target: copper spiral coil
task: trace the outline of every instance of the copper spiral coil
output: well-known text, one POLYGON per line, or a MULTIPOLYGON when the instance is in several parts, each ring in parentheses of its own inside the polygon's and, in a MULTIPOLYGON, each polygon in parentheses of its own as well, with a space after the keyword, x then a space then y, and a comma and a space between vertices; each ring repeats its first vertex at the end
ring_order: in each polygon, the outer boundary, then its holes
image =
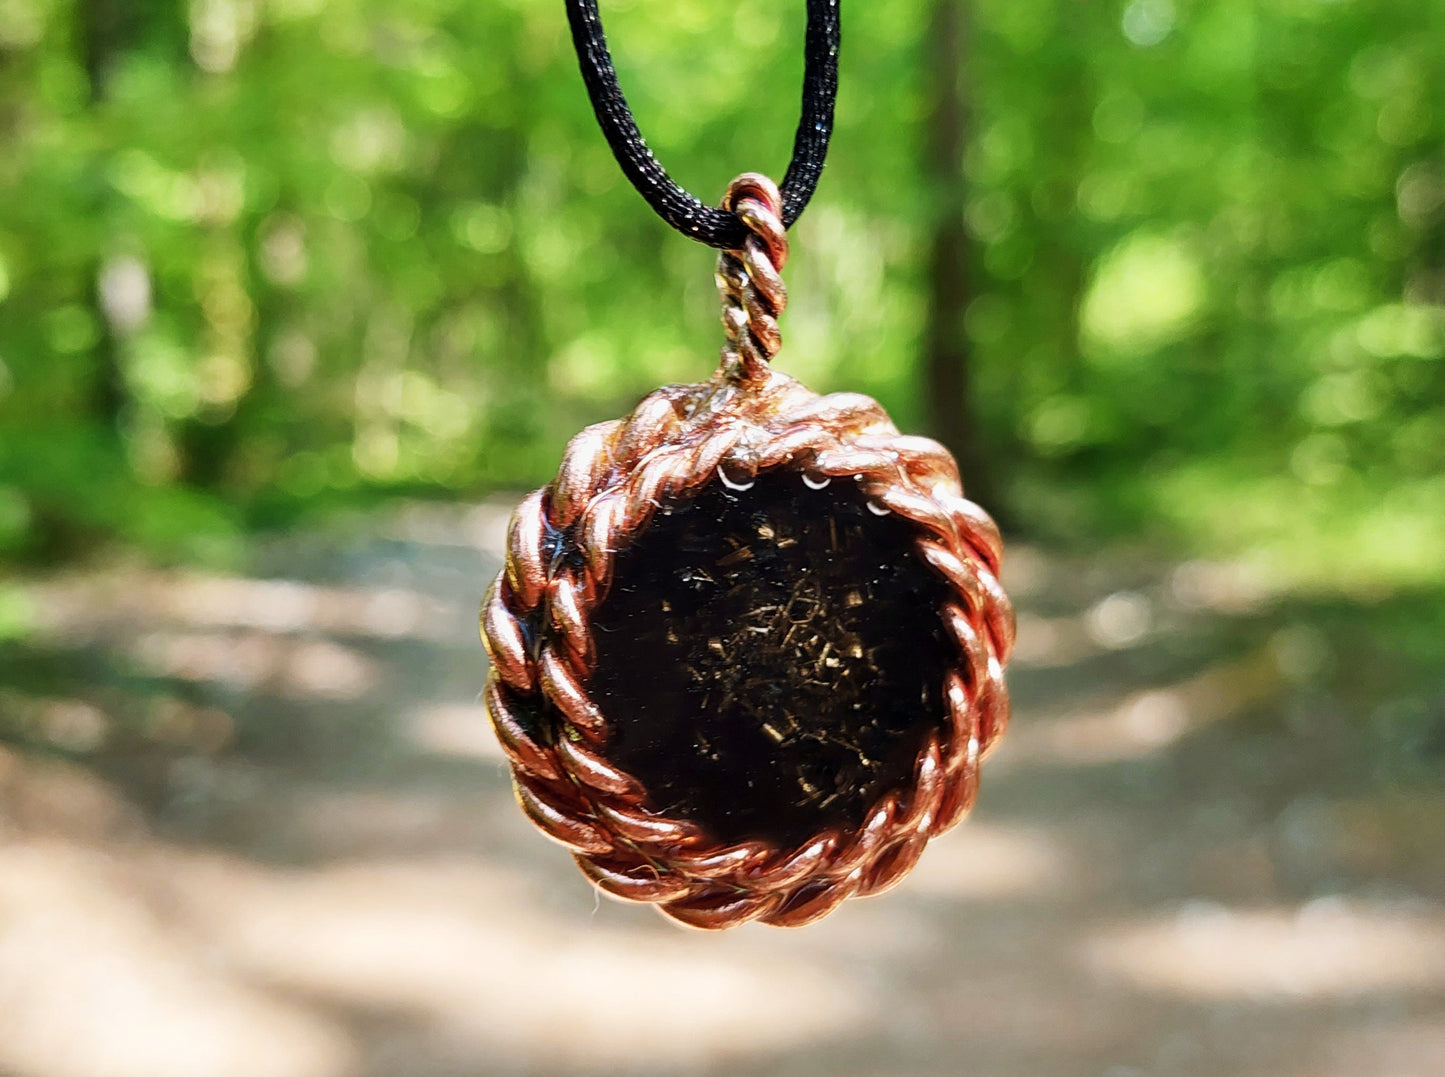
POLYGON ((953 827, 975 802, 981 762, 1005 730, 1010 710, 1002 671, 1015 639, 1012 607, 998 582, 1001 536, 987 513, 963 497, 956 464, 945 448, 930 439, 901 435, 875 400, 852 392, 821 396, 767 366, 779 347, 776 318, 787 298, 778 271, 787 251, 776 188, 762 176, 744 175, 730 186, 726 202, 753 232, 746 249, 720 255, 718 271, 728 341, 717 373, 705 384, 663 387, 646 397, 627 418, 589 426, 571 439, 554 482, 523 499, 510 524, 506 562, 482 608, 482 634, 492 662, 484 700, 511 767, 517 800, 542 832, 571 850, 583 872, 604 892, 629 900, 655 903, 665 915, 698 928, 721 928, 755 919, 784 927, 818 920, 849 896, 880 893, 900 880, 917 861, 928 839, 953 827), (609 722, 586 690, 595 660, 590 616, 606 598, 617 556, 666 504, 689 497, 724 474, 735 482, 783 466, 817 479, 854 478, 867 499, 916 528, 916 554, 946 581, 949 597, 939 612, 958 656, 943 685, 948 721, 924 741, 906 787, 881 794, 856 830, 824 829, 799 847, 779 848, 758 839, 723 846, 697 824, 653 811, 642 783, 607 759, 609 722))

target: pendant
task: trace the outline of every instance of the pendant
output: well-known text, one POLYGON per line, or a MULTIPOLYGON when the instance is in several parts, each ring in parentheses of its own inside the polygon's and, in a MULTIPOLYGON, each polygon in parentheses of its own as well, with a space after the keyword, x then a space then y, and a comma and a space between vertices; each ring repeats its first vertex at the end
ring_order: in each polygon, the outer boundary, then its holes
POLYGON ((766 177, 747 173, 730 184, 724 203, 751 232, 744 250, 721 252, 717 271, 727 340, 717 372, 706 383, 658 388, 625 418, 588 427, 571 439, 554 482, 523 499, 510 524, 506 563, 482 607, 482 632, 491 661, 485 704, 511 768, 520 807, 545 834, 569 849, 593 884, 614 897, 648 903, 691 927, 721 928, 751 920, 792 927, 815 921, 850 896, 880 893, 909 872, 929 839, 955 826, 976 799, 981 761, 1004 733, 1010 710, 1002 671, 1015 636, 1012 608, 998 581, 1002 541, 989 515, 963 497, 956 464, 943 445, 898 432, 879 404, 860 393, 817 394, 770 368, 786 293, 779 274, 788 252, 777 189, 766 177))

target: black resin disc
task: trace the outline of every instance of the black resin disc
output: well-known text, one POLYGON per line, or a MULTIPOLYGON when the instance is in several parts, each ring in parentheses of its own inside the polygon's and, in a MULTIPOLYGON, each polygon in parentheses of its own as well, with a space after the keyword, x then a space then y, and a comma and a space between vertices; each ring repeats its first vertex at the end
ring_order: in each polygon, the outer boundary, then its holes
POLYGON ((587 688, 612 728, 606 755, 644 783, 652 809, 701 824, 718 842, 760 838, 785 848, 803 844, 825 826, 858 827, 879 795, 907 783, 926 734, 945 723, 942 681, 955 656, 939 615, 948 587, 914 552, 917 528, 893 515, 877 516, 850 478, 813 490, 796 470, 762 474, 749 489, 736 491, 717 481, 665 509, 618 555, 612 586, 592 617, 598 660, 587 688))

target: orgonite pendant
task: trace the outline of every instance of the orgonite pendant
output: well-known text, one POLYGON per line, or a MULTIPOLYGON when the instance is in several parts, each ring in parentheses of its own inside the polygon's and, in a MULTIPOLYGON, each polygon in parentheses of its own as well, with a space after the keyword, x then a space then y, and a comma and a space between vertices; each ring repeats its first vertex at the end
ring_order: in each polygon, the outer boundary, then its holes
POLYGON ((997 581, 1002 544, 990 517, 963 497, 953 457, 936 441, 900 435, 877 403, 859 394, 818 395, 770 368, 784 294, 778 273, 787 251, 776 188, 762 176, 735 180, 725 202, 752 230, 746 249, 721 255, 718 274, 729 341, 719 371, 707 383, 658 389, 624 419, 592 426, 573 437, 554 483, 523 500, 511 524, 507 562, 483 608, 483 634, 493 663, 485 698, 525 811, 544 832, 569 848, 597 887, 618 897, 657 903, 666 914, 696 927, 723 927, 753 919, 791 927, 817 919, 850 895, 878 893, 908 872, 928 839, 955 825, 975 799, 979 762, 1004 730, 1009 710, 1002 669, 1013 641, 1013 612, 997 581))

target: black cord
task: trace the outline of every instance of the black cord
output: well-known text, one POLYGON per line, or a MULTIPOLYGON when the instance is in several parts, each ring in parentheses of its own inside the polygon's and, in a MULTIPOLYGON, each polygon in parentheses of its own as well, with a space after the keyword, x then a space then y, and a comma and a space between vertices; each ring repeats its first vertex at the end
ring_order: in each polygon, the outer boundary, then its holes
MULTIPOLYGON (((709 206, 678 186, 660 165, 641 136, 618 82, 606 42, 596 0, 565 0, 573 41, 596 118, 625 175, 657 214, 677 230, 714 248, 741 249, 749 232, 735 214, 709 206)), ((807 26, 805 38, 805 66, 801 115, 794 142, 793 155, 780 188, 785 226, 791 226, 808 204, 821 174, 831 133, 837 86, 837 61, 840 39, 839 0, 807 0, 807 26)))

